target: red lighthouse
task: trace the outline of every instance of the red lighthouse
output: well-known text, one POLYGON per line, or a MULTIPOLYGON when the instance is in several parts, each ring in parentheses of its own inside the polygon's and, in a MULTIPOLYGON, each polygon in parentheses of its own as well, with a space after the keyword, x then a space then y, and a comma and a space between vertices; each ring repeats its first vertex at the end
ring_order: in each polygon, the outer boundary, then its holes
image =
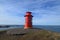
POLYGON ((24 29, 27 29, 32 28, 32 19, 33 15, 32 17, 31 12, 26 12, 26 15, 24 16, 25 18, 25 24, 24 29))

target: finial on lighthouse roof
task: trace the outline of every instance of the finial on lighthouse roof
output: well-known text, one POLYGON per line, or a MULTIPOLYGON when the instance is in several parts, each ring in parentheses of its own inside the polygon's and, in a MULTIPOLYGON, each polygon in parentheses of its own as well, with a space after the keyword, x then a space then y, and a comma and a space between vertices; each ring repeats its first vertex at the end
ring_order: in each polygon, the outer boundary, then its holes
POLYGON ((31 15, 32 12, 27 11, 26 14, 27 15, 31 15))
POLYGON ((33 13, 29 11, 28 11, 25 13, 33 13))

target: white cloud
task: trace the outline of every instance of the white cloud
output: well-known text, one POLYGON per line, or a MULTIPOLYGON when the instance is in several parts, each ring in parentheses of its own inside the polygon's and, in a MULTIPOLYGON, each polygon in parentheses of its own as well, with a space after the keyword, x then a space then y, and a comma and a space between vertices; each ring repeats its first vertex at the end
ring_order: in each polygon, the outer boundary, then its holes
MULTIPOLYGON (((33 20, 33 24, 37 24, 35 25, 40 24, 38 25, 42 24, 47 25, 47 24, 51 24, 54 25, 52 24, 58 25, 59 24, 60 26, 60 20, 59 22, 60 18, 60 5, 46 8, 45 10, 45 8, 41 8, 42 6, 42 4, 52 1, 57 1, 55 0, 24 0, 26 1, 22 0, 0 0, 0 24, 21 24, 19 25, 24 24, 24 16, 26 11, 29 10, 27 11, 32 11, 33 13, 34 19, 33 20), (22 21, 23 21, 23 22, 22 23, 22 21)), ((57 4, 59 4, 58 0, 56 3, 57 4)), ((49 5, 48 3, 47 7, 49 5)))
POLYGON ((60 16, 50 15, 43 15, 43 17, 41 18, 38 17, 33 19, 33 24, 40 25, 60 25, 59 22, 60 24, 60 16))
POLYGON ((13 24, 21 24, 19 25, 24 24, 24 18, 20 17, 13 16, 3 15, 5 16, 0 16, 0 25, 4 25, 8 24, 12 25, 13 24))

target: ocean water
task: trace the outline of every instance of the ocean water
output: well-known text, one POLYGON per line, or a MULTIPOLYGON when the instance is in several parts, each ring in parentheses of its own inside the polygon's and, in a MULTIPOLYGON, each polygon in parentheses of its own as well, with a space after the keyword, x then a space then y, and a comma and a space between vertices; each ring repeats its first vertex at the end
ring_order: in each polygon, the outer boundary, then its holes
MULTIPOLYGON (((33 25, 33 28, 39 28, 47 30, 56 32, 60 32, 60 25, 33 25)), ((0 30, 6 30, 14 28, 23 28, 25 26, 23 25, 8 25, 11 27, 5 28, 0 28, 0 30)))
POLYGON ((34 27, 41 28, 47 30, 56 32, 60 32, 60 25, 39 25, 34 27))

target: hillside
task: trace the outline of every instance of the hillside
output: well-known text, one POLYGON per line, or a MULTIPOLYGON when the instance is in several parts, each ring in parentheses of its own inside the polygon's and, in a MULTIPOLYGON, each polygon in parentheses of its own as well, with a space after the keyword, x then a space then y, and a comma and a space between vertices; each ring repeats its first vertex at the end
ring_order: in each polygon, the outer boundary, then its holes
POLYGON ((60 33, 53 32, 41 29, 36 29, 38 28, 32 29, 28 29, 26 30, 18 28, 16 29, 12 29, 4 31, 0 31, 0 40, 60 40, 60 33))

